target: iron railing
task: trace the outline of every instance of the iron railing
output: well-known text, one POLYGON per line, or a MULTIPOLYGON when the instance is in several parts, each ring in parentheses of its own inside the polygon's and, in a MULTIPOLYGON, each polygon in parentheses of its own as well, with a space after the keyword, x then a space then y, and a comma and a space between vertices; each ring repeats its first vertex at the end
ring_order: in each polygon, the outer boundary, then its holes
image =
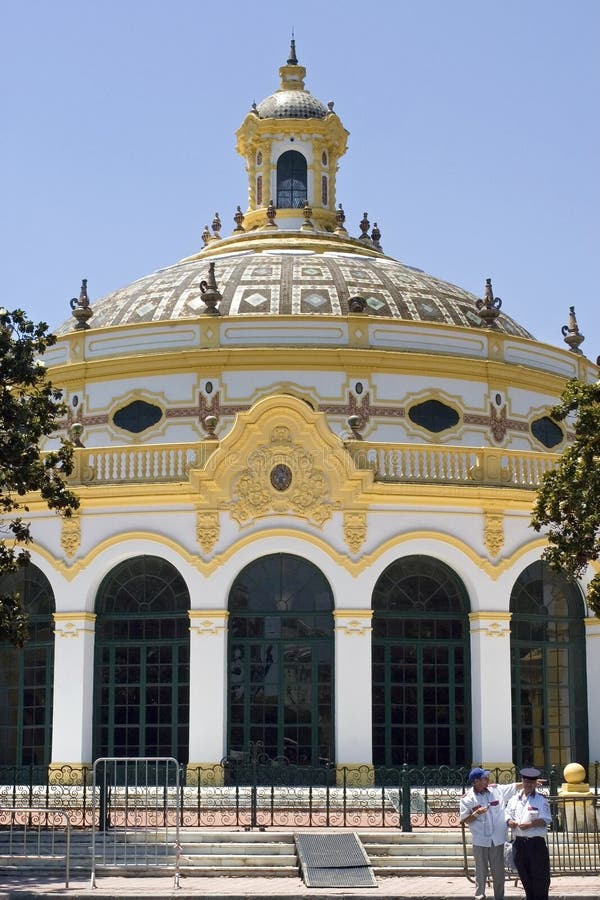
MULTIPOLYGON (((178 823, 181 827, 294 828, 303 827, 396 828, 407 832, 419 828, 459 828, 458 807, 460 797, 467 787, 468 768, 444 767, 337 767, 331 764, 315 767, 301 767, 287 764, 285 760, 261 761, 254 754, 254 761, 226 760, 214 767, 172 766, 163 770, 143 800, 151 804, 152 826, 171 827, 178 823)), ((137 761, 122 763, 111 783, 93 783, 93 768, 53 767, 50 781, 45 767, 0 768, 0 806, 19 808, 32 807, 65 810, 72 828, 96 828, 104 831, 126 825, 140 814, 138 790, 132 790, 131 772, 137 761)), ((599 798, 600 762, 594 762, 587 767, 589 785, 595 801, 599 798)), ((556 796, 562 779, 561 770, 555 767, 544 773, 551 796, 556 796)), ((493 769, 491 779, 507 783, 516 779, 514 769, 493 769)), ((553 828, 561 828, 558 818, 553 828)))

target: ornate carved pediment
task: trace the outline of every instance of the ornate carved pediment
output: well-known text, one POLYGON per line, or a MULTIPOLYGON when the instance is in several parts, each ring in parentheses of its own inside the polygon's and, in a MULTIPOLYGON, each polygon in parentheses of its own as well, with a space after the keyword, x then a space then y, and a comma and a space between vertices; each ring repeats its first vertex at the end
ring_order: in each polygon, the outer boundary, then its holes
MULTIPOLYGON (((341 441, 330 431, 324 414, 316 412, 304 401, 290 395, 279 395, 264 399, 247 412, 239 413, 233 428, 210 458, 204 469, 191 471, 190 479, 199 494, 198 509, 227 509, 232 518, 242 527, 262 517, 284 515, 300 517, 319 527, 348 502, 355 504, 355 498, 373 481, 371 471, 358 471, 341 441)), ((352 545, 359 546, 364 540, 366 525, 356 522, 363 534, 352 535, 352 545)))

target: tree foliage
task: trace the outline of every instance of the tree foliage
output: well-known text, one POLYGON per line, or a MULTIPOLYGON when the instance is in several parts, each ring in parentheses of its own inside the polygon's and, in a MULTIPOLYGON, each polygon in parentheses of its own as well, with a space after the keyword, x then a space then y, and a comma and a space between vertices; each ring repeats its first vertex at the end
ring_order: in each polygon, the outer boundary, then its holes
MULTIPOLYGON (((559 404, 551 410, 552 417, 559 422, 568 419, 575 432, 575 439, 562 455, 556 468, 545 473, 537 497, 532 516, 532 525, 536 530, 547 529, 549 545, 543 555, 550 566, 572 579, 580 577, 585 571, 589 563, 600 556, 600 381, 589 385, 573 379, 568 382, 559 404)), ((600 574, 596 574, 590 583, 587 594, 587 602, 596 614, 600 616, 600 574)))
MULTIPOLYGON (((22 310, 9 311, 0 307, 0 515, 0 579, 26 565, 30 557, 24 546, 32 541, 29 523, 23 521, 21 514, 29 510, 23 499, 31 492, 38 492, 48 507, 68 517, 80 502, 64 480, 73 470, 73 449, 71 443, 63 440, 56 451, 40 453, 40 440, 56 431, 57 421, 66 411, 59 392, 49 380, 41 357, 47 348, 57 341, 45 323, 33 324, 22 310)), ((22 646, 28 636, 27 615, 20 594, 2 590, 0 580, 0 641, 22 646)))

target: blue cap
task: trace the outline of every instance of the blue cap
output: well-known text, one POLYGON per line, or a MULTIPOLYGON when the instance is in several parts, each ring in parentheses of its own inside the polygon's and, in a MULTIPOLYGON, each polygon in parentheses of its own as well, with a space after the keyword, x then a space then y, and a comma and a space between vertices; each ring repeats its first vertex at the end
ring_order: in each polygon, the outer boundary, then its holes
POLYGON ((471 770, 467 779, 471 782, 479 778, 489 776, 490 772, 479 767, 476 767, 471 770))

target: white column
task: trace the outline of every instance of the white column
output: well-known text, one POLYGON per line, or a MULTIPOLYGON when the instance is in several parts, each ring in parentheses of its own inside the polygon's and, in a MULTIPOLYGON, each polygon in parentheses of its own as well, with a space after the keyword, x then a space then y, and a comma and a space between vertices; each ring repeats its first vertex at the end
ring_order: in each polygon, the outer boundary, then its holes
MULTIPOLYGON (((588 716, 589 748, 589 760, 596 760, 600 758, 600 618, 591 617, 585 619, 586 639, 587 681, 588 716)), ((576 761, 583 763, 581 759, 576 761)))
POLYGON ((471 626, 472 755, 472 762, 487 765, 506 765, 512 763, 512 714, 510 648, 510 613, 482 611, 469 614, 471 626))
POLYGON ((58 613, 54 614, 55 628, 52 752, 51 770, 66 765, 81 769, 81 765, 90 765, 92 761, 92 742, 95 614, 83 612, 58 613))
POLYGON ((189 611, 190 623, 190 641, 189 768, 193 774, 194 767, 206 768, 206 779, 211 781, 210 772, 216 770, 226 753, 227 678, 226 667, 227 629, 228 612, 224 610, 193 609, 189 611))
POLYGON ((338 768, 345 766, 352 768, 360 766, 372 767, 372 705, 371 682, 371 630, 372 610, 338 609, 334 611, 335 627, 335 717, 336 755, 338 768))

